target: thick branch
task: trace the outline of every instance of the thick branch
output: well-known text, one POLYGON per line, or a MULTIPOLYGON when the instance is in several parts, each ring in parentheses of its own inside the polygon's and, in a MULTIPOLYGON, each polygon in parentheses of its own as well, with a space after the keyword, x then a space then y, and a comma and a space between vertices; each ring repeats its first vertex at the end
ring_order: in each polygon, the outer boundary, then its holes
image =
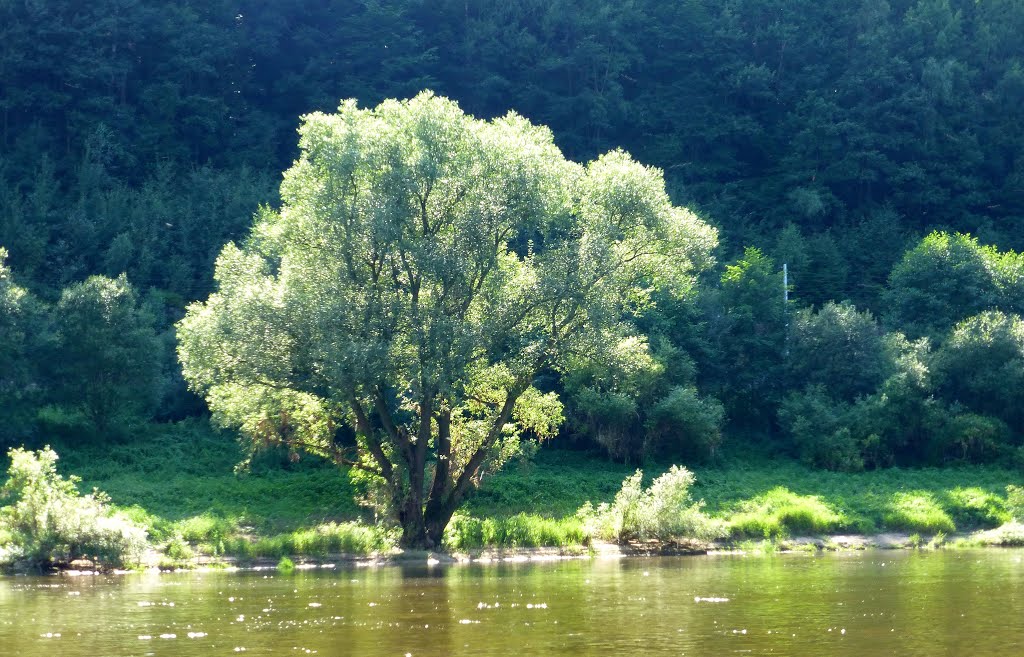
POLYGON ((436 415, 438 429, 436 439, 437 459, 432 483, 427 503, 429 508, 441 500, 448 485, 451 471, 451 410, 442 408, 436 415))
POLYGON ((357 430, 366 440, 369 451, 380 467, 382 477, 393 485, 394 475, 393 467, 383 450, 383 446, 377 438, 367 415, 354 393, 349 396, 349 403, 355 413, 357 422, 357 430))
POLYGON ((396 447, 401 450, 406 460, 407 464, 411 465, 413 456, 411 452, 408 437, 395 423, 382 391, 379 386, 374 388, 373 398, 374 408, 388 436, 396 447))
POLYGON ((420 408, 420 421, 414 450, 414 460, 411 464, 411 471, 410 476, 415 478, 416 482, 421 486, 426 463, 427 446, 430 438, 434 403, 433 391, 425 390, 420 408))
POLYGON ((448 496, 446 502, 451 503, 458 503, 465 495, 486 458, 488 453, 497 441, 506 425, 510 420, 516 402, 529 385, 529 377, 520 377, 509 391, 500 411, 496 417, 486 437, 466 465, 448 496))
MULTIPOLYGON (((374 468, 357 460, 347 457, 342 449, 333 443, 325 449, 330 453, 330 457, 336 464, 349 466, 379 476, 384 477, 383 469, 374 468)), ((325 450, 324 446, 292 439, 287 442, 292 447, 296 447, 313 454, 325 450)))

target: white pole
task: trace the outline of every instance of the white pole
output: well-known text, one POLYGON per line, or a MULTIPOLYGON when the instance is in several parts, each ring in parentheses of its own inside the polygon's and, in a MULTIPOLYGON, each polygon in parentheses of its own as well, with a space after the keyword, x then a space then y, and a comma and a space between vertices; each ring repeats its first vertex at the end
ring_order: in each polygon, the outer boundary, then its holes
POLYGON ((784 262, 783 267, 784 299, 784 349, 783 353, 784 359, 788 359, 788 339, 789 335, 788 318, 788 303, 789 299, 788 280, 788 266, 784 262))

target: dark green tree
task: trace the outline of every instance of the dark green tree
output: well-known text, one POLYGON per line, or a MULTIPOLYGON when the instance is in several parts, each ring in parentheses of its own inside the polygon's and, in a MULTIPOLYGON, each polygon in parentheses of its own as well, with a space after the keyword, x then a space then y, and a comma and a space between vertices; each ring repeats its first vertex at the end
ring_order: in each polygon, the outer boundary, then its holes
POLYGON ((981 246, 976 239, 968 235, 935 232, 927 236, 896 265, 889 278, 889 288, 883 296, 887 311, 884 317, 887 324, 904 332, 911 337, 927 336, 938 340, 959 321, 997 305, 999 296, 992 265, 996 255, 993 249, 981 246))
POLYGON ((886 351, 881 330, 870 313, 858 311, 852 304, 828 302, 817 313, 808 307, 795 312, 791 318, 786 363, 789 387, 793 389, 801 389, 809 385, 821 386, 836 399, 853 401, 856 397, 872 393, 890 373, 889 356, 886 351))
POLYGON ((44 395, 41 367, 47 332, 45 308, 34 296, 14 282, 6 265, 7 251, 0 246, 0 364, 0 408, 4 408, 4 419, 0 426, 0 445, 11 445, 25 440, 32 432, 34 414, 44 395))
POLYGON ((939 394, 951 403, 959 404, 976 413, 995 417, 1005 421, 1019 436, 1024 430, 1024 321, 1019 316, 996 311, 988 311, 962 321, 956 326, 935 355, 934 366, 939 394))
POLYGON ((51 358, 57 398, 65 407, 82 413, 91 429, 100 437, 121 430, 134 421, 148 419, 159 398, 159 385, 162 379, 160 344, 154 329, 152 317, 141 309, 134 292, 125 275, 113 279, 97 276, 65 289, 54 308, 55 343, 51 358))
POLYGON ((709 330, 709 337, 719 356, 718 371, 710 375, 718 384, 710 390, 724 402, 730 419, 741 424, 751 423, 762 428, 771 421, 775 406, 782 392, 784 375, 783 358, 785 350, 787 313, 781 272, 774 261, 756 248, 746 248, 743 258, 727 266, 722 276, 719 300, 721 316, 709 330))

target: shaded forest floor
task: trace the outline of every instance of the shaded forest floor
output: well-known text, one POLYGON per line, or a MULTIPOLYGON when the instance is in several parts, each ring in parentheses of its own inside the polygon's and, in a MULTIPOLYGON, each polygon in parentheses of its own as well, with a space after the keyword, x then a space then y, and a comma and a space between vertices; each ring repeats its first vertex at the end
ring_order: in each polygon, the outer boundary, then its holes
MULTIPOLYGON (((357 491, 345 473, 308 457, 293 463, 284 453, 257 456, 247 471, 236 473, 235 467, 244 456, 230 434, 211 431, 203 421, 149 427, 147 439, 124 444, 94 445, 57 445, 63 473, 82 476, 82 490, 100 489, 147 529, 171 560, 186 560, 198 554, 231 555, 243 558, 345 552, 364 555, 385 549, 396 537, 373 526, 373 514, 354 502, 357 491)), ((858 473, 836 473, 809 469, 795 461, 745 459, 695 468, 694 499, 704 499, 707 513, 726 522, 732 544, 753 540, 783 541, 790 537, 895 532, 932 536, 999 527, 1010 519, 1005 486, 1024 481, 1021 471, 994 466, 960 466, 937 469, 895 469, 858 473)), ((581 545, 588 542, 576 512, 584 503, 612 502, 623 481, 635 468, 580 452, 544 448, 531 462, 515 463, 490 478, 462 512, 467 521, 453 523, 452 549, 581 545)), ((669 464, 650 464, 644 469, 648 481, 667 469, 669 464)))

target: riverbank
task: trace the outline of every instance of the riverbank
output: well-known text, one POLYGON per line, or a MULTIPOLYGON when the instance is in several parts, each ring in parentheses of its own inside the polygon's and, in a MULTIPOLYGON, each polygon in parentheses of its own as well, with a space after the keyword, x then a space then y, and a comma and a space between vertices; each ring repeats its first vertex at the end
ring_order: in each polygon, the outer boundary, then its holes
POLYGON ((735 541, 731 540, 702 544, 697 542, 664 544, 656 541, 619 543, 594 541, 587 545, 523 548, 494 548, 469 551, 442 552, 393 549, 387 552, 371 554, 335 553, 316 556, 297 554, 282 558, 197 555, 188 560, 170 561, 162 552, 150 551, 141 564, 131 569, 106 569, 84 559, 53 571, 63 576, 74 577, 111 573, 124 574, 146 571, 172 572, 184 570, 292 571, 377 567, 398 565, 437 566, 530 563, 583 559, 615 559, 690 556, 770 556, 775 554, 857 552, 872 550, 890 551, 1024 547, 1024 524, 1013 522, 999 528, 949 536, 940 535, 925 537, 915 534, 891 532, 869 535, 798 536, 778 540, 772 539, 735 541))
MULTIPOLYGON (((373 521, 372 513, 353 502, 361 492, 344 473, 309 458, 293 464, 285 455, 268 454, 256 459, 246 473, 233 471, 242 456, 230 435, 212 432, 201 422, 162 426, 146 440, 123 445, 61 448, 60 470, 82 476, 81 490, 105 490, 115 507, 146 529, 165 567, 209 560, 276 564, 281 558, 319 560, 343 553, 358 558, 392 553, 397 545, 397 534, 373 521)), ((791 460, 760 461, 749 459, 696 467, 692 497, 705 501, 704 511, 724 528, 726 540, 712 548, 749 550, 812 549, 876 544, 872 537, 899 536, 911 545, 956 541, 983 544, 1024 544, 1024 530, 992 534, 1012 518, 1005 487, 1024 483, 1020 470, 990 466, 886 470, 857 473, 815 471, 791 460)), ((544 449, 530 462, 515 463, 488 479, 450 526, 446 548, 453 554, 550 549, 589 555, 596 543, 576 512, 586 503, 611 502, 634 468, 576 452, 544 449)), ((668 468, 667 464, 649 464, 645 469, 647 482, 668 468)))
MULTIPOLYGON (((743 540, 726 540, 709 543, 691 542, 662 543, 657 541, 618 543, 594 540, 586 545, 571 545, 556 547, 508 548, 486 548, 468 551, 445 552, 396 550, 386 554, 365 555, 343 554, 329 554, 314 558, 304 555, 291 555, 296 569, 346 566, 372 566, 408 563, 434 565, 540 562, 567 559, 612 559, 667 556, 733 555, 758 555, 875 550, 923 550, 1016 547, 1024 547, 1024 524, 1011 522, 997 528, 947 536, 942 534, 923 537, 919 534, 890 532, 869 535, 843 534, 820 536, 798 536, 779 539, 743 540)), ((281 562, 270 558, 243 559, 226 557, 200 557, 194 562, 195 567, 266 569, 277 568, 281 562)))

